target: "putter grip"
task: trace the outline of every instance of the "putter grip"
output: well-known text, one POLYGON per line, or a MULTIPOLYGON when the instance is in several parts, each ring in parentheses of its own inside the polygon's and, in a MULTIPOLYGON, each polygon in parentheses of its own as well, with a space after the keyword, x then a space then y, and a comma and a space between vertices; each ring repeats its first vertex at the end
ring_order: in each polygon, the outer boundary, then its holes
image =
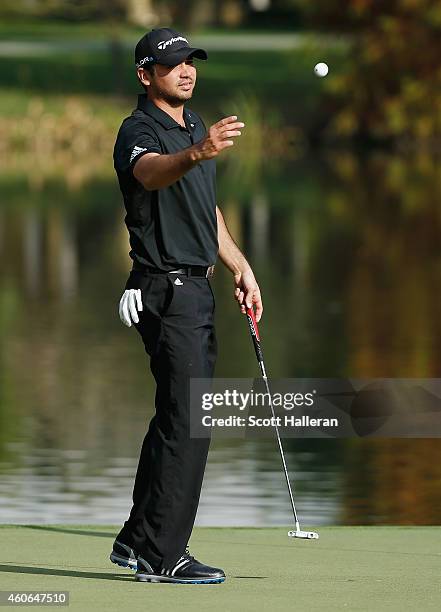
POLYGON ((258 327, 253 307, 249 308, 246 308, 246 313, 250 331, 257 359, 259 362, 263 362, 263 354, 262 349, 260 343, 260 339, 258 327))

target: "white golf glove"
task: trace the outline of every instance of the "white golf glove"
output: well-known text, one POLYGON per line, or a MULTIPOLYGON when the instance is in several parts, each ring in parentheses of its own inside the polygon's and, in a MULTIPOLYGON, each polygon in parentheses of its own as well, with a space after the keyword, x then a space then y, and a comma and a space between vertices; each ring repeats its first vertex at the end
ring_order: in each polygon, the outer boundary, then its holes
POLYGON ((119 305, 119 316, 121 320, 126 326, 131 327, 132 322, 137 323, 139 322, 138 311, 142 311, 143 308, 140 289, 127 289, 122 296, 119 305))

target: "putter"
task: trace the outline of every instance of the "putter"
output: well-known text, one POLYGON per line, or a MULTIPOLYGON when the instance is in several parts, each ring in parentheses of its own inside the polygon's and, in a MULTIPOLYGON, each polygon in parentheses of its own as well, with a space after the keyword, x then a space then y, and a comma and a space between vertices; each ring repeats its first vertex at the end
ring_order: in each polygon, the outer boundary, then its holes
POLYGON ((299 522, 293 495, 290 482, 287 468, 282 444, 277 425, 266 373, 258 328, 253 307, 249 308, 246 307, 246 313, 250 331, 253 342, 256 355, 269 398, 270 405, 275 429, 286 480, 295 522, 295 530, 288 531, 288 536, 303 539, 319 539, 318 533, 309 531, 301 531, 299 522))

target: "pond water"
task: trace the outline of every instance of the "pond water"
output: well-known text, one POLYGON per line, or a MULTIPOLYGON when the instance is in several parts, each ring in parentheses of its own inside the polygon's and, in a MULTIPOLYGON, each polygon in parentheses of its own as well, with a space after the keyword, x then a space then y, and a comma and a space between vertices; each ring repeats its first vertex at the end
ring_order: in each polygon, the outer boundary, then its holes
MULTIPOLYGON (((55 179, 35 188, 22 176, 1 175, 3 199, 0 209, 0 523, 122 523, 128 512, 139 450, 153 409, 154 386, 144 349, 135 330, 124 327, 118 319, 118 303, 130 266, 123 208, 114 176, 89 180, 79 188, 55 179)), ((218 200, 231 232, 249 259, 262 289, 265 311, 260 326, 268 372, 272 377, 437 377, 441 369, 441 230, 439 168, 431 159, 409 159, 376 153, 366 156, 334 151, 273 165, 262 160, 246 173, 226 165, 219 168, 218 200)), ((437 439, 284 440, 300 516, 305 524, 435 524, 441 521, 441 442, 437 439)), ((197 519, 199 525, 290 525, 290 507, 275 439, 241 440, 215 439, 212 444, 197 519)), ((216 374, 222 377, 253 377, 259 374, 246 325, 233 300, 231 275, 219 263, 213 282, 219 352, 216 374)))

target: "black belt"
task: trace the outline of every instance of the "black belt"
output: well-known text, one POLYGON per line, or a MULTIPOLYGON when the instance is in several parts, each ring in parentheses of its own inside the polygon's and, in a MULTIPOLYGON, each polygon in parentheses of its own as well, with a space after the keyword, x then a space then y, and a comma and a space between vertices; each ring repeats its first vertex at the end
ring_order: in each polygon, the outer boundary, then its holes
POLYGON ((142 272, 146 273, 157 274, 182 274, 188 276, 202 277, 211 278, 214 273, 214 265, 210 266, 183 266, 179 268, 171 270, 164 270, 144 265, 139 262, 135 260, 133 263, 133 270, 142 272))

